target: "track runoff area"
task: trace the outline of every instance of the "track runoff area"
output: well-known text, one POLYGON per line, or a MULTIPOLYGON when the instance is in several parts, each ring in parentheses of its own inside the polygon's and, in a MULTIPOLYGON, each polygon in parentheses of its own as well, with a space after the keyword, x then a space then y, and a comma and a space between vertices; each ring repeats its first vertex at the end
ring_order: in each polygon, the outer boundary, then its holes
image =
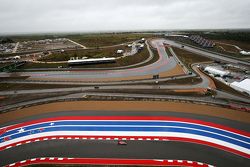
MULTIPOLYGON (((147 141, 166 141, 164 142, 172 141, 187 142, 205 145, 229 152, 248 159, 250 158, 250 133, 214 123, 191 119, 174 117, 162 116, 153 117, 145 116, 69 116, 65 117, 58 117, 38 119, 1 128, 0 133, 0 151, 13 148, 26 144, 50 140, 115 140, 119 141, 122 140, 126 141, 130 140, 147 141)), ((76 158, 54 157, 36 157, 38 158, 27 159, 10 164, 6 164, 6 166, 23 166, 33 164, 49 163, 58 164, 99 164, 144 165, 180 166, 214 166, 206 163, 184 160, 146 159, 118 159, 92 158, 76 158)))

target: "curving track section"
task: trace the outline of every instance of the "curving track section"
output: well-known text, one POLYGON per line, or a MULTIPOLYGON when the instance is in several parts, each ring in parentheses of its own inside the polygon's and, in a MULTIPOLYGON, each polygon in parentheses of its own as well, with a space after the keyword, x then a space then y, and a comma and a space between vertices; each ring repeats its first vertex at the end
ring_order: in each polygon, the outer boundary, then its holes
MULTIPOLYGON (((155 63, 140 67, 127 69, 113 70, 94 70, 64 71, 60 71, 28 72, 19 72, 16 74, 23 76, 30 76, 29 79, 34 80, 38 79, 55 80, 59 80, 66 79, 70 80, 75 79, 89 80, 96 79, 107 79, 118 78, 135 77, 142 76, 155 75, 164 72, 168 71, 176 67, 176 62, 173 57, 169 57, 165 51, 164 40, 154 39, 156 40, 151 41, 151 45, 156 49, 157 49, 159 56, 159 58, 155 63)), ((9 76, 11 74, 5 73, 1 73, 2 76, 5 77, 9 76)))
POLYGON ((35 120, 1 128, 0 145, 0 149, 4 150, 16 147, 22 145, 37 142, 51 140, 79 139, 80 140, 126 140, 165 141, 173 141, 193 143, 205 145, 226 151, 246 158, 250 158, 250 133, 243 131, 212 123, 203 121, 183 118, 171 117, 148 117, 126 116, 128 117, 120 116, 69 116, 67 117, 58 117, 35 120))
POLYGON ((157 166, 178 166, 201 167, 213 167, 213 165, 208 164, 200 162, 185 160, 178 160, 148 159, 114 159, 94 158, 73 158, 53 157, 42 157, 40 158, 34 158, 26 160, 24 160, 7 165, 6 167, 12 167, 23 166, 39 164, 79 164, 84 165, 82 164, 101 165, 108 165, 106 164, 113 165, 135 165, 150 166, 148 165, 157 166))

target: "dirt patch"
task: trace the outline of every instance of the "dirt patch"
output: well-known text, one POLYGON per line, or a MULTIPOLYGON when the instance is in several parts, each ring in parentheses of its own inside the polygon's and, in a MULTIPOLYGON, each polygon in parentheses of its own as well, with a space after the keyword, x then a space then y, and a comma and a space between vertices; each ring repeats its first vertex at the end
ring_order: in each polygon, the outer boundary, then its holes
POLYGON ((72 102, 59 102, 35 106, 27 108, 21 109, 6 113, 1 114, 1 118, 0 123, 4 123, 18 119, 34 115, 47 113, 54 112, 79 110, 80 111, 89 111, 93 110, 98 111, 126 111, 130 112, 137 111, 146 111, 150 112, 159 111, 168 111, 184 113, 190 113, 210 116, 228 119, 248 123, 250 123, 250 114, 248 113, 220 107, 203 105, 199 104, 184 103, 172 102, 140 101, 76 101, 72 102))
POLYGON ((169 85, 184 84, 182 83, 189 84, 197 84, 202 82, 202 79, 198 77, 190 77, 188 78, 174 79, 166 81, 160 82, 158 83, 167 84, 165 85, 169 85))
POLYGON ((219 81, 216 79, 212 78, 212 79, 214 82, 218 90, 221 90, 227 92, 231 94, 245 98, 250 98, 246 95, 245 95, 242 93, 236 90, 225 84, 220 81, 219 81))
POLYGON ((221 48, 222 50, 233 53, 238 53, 239 51, 237 48, 232 45, 228 44, 221 43, 217 42, 216 45, 216 46, 221 48))
POLYGON ((232 40, 213 40, 216 42, 224 43, 238 46, 239 47, 244 50, 249 51, 250 51, 250 46, 249 42, 243 42, 232 40))
POLYGON ((131 89, 133 90, 127 89, 114 89, 116 90, 110 89, 90 91, 93 92, 97 92, 114 93, 119 93, 132 94, 130 93, 139 94, 144 94, 153 95, 151 94, 158 95, 171 95, 182 96, 186 96, 199 97, 204 96, 207 90, 205 89, 200 88, 194 89, 182 89, 174 90, 166 89, 162 89, 160 85, 155 85, 151 87, 155 89, 131 89))

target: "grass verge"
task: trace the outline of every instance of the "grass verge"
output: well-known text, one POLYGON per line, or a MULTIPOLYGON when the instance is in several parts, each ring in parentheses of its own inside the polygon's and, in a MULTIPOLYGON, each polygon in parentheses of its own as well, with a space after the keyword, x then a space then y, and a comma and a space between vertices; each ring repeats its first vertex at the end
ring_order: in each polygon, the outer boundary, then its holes
POLYGON ((0 83, 0 91, 20 90, 37 89, 44 89, 61 88, 66 88, 77 87, 81 87, 81 85, 61 85, 57 84, 59 85, 49 84, 35 84, 23 83, 25 84, 19 83, 0 83))
POLYGON ((191 52, 187 51, 186 50, 175 47, 173 47, 173 51, 175 52, 178 57, 188 69, 193 71, 191 67, 192 64, 195 63, 200 63, 210 61, 212 61, 212 59, 198 55, 191 52))

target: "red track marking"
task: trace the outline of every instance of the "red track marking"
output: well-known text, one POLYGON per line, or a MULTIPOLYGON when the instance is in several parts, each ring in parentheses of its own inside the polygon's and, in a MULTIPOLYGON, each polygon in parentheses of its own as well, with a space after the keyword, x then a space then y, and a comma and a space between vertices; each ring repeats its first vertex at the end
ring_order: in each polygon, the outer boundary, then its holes
POLYGON ((204 141, 196 139, 185 138, 179 137, 171 137, 153 136, 155 137, 149 136, 80 136, 69 135, 65 136, 47 136, 36 138, 25 140, 24 140, 20 142, 13 143, 11 144, 0 148, 0 151, 25 144, 47 140, 69 140, 67 139, 76 140, 129 140, 135 140, 154 141, 171 141, 186 142, 191 143, 204 145, 229 152, 246 158, 250 158, 250 155, 246 153, 241 152, 237 150, 229 148, 225 146, 219 145, 215 143, 204 141))
POLYGON ((39 158, 36 158, 25 160, 20 161, 12 164, 7 165, 6 167, 15 167, 31 165, 38 164, 80 164, 101 165, 129 165, 133 166, 138 165, 143 166, 147 165, 148 166, 175 166, 196 167, 214 167, 211 165, 194 161, 182 160, 178 160, 148 159, 123 159, 103 158, 69 158, 49 157, 43 157, 39 158))
POLYGON ((198 124, 206 126, 208 126, 221 129, 240 134, 245 136, 250 137, 250 133, 248 132, 236 129, 221 125, 210 122, 200 121, 202 120, 197 120, 186 118, 171 117, 163 116, 117 116, 65 116, 63 117, 57 117, 40 119, 22 123, 7 127, 6 130, 7 131, 29 125, 34 124, 45 122, 50 122, 64 120, 140 120, 145 121, 143 120, 158 121, 177 121, 181 122, 198 124))
MULTIPOLYGON (((202 125, 209 126, 236 133, 249 137, 250 133, 213 123, 209 122, 205 122, 200 120, 196 120, 185 118, 172 117, 158 116, 149 117, 145 116, 68 116, 66 117, 57 117, 41 119, 22 123, 7 127, 4 129, 9 130, 14 129, 33 124, 41 123, 46 122, 50 122, 64 120, 139 120, 144 121, 142 120, 159 121, 177 121, 181 122, 198 124, 202 125)), ((174 137, 160 137, 162 136, 157 137, 147 136, 148 137, 134 136, 45 136, 47 137, 42 137, 33 139, 26 140, 16 143, 11 144, 0 148, 0 150, 2 150, 17 146, 22 144, 26 144, 32 142, 40 141, 45 139, 46 138, 46 140, 61 139, 74 139, 76 138, 90 140, 153 140, 168 141, 168 140, 184 142, 188 142, 205 145, 233 153, 250 159, 250 155, 239 151, 234 149, 229 148, 218 144, 199 140, 195 139, 174 137)), ((10 139, 9 138, 7 139, 6 137, 6 141, 10 139)))
POLYGON ((6 128, 2 128, 1 130, 0 128, 0 136, 5 133, 7 129, 6 128))

